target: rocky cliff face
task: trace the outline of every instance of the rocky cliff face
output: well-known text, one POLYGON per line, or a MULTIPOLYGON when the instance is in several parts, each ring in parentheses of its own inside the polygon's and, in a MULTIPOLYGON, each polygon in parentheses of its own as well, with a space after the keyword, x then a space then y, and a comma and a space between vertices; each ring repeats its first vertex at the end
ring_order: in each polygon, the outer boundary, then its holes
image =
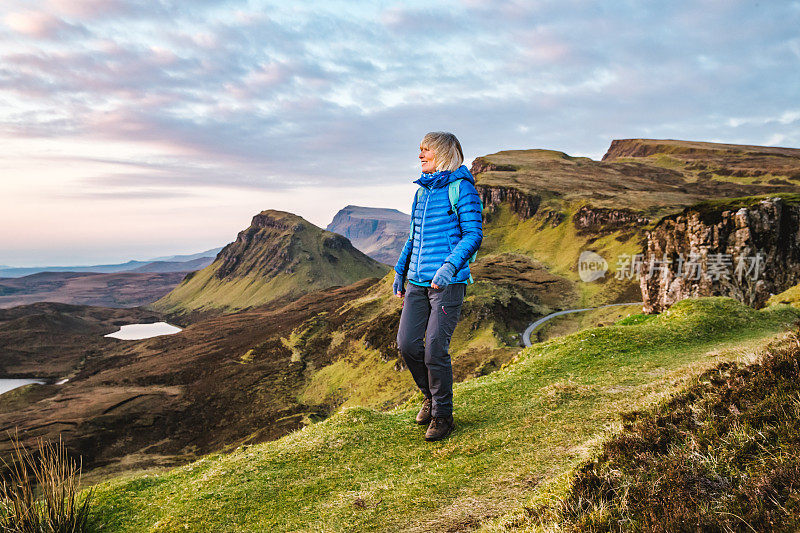
POLYGON ((525 193, 516 188, 492 185, 485 185, 477 184, 476 188, 480 196, 485 208, 491 209, 503 203, 508 204, 511 211, 523 219, 528 219, 534 216, 538 209, 541 202, 541 197, 537 195, 525 193))
POLYGON ((490 161, 490 160, 484 157, 479 157, 474 159, 471 168, 471 173, 474 175, 481 173, 493 171, 502 172, 511 172, 516 171, 520 168, 512 164, 504 164, 490 161))
POLYGON ((326 229, 345 237, 358 249, 370 257, 385 264, 394 265, 409 234, 410 216, 395 209, 386 209, 365 207, 349 205, 338 212, 326 229))
POLYGON ((604 208, 597 208, 589 206, 581 206, 573 217, 574 224, 579 233, 590 233, 601 234, 615 231, 623 229, 635 229, 642 226, 647 225, 650 221, 643 213, 623 208, 618 209, 604 208))
POLYGON ((648 234, 640 283, 646 313, 662 312, 678 300, 690 297, 720 295, 729 296, 755 307, 761 307, 771 295, 800 283, 800 194, 787 194, 768 198, 758 197, 706 202, 687 208, 681 213, 663 218, 648 234))

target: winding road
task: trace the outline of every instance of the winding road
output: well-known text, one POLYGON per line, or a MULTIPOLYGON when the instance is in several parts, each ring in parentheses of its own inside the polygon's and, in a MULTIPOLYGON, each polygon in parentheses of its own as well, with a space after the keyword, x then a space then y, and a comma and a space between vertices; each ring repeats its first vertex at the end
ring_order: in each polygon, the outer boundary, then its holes
POLYGON ((530 347, 532 344, 530 338, 530 336, 535 329, 545 322, 555 317, 567 314, 586 311, 608 307, 630 305, 643 305, 643 302, 631 302, 629 303, 620 303, 608 304, 596 307, 588 308, 564 310, 552 313, 541 318, 530 324, 523 333, 523 343, 525 347, 530 347))

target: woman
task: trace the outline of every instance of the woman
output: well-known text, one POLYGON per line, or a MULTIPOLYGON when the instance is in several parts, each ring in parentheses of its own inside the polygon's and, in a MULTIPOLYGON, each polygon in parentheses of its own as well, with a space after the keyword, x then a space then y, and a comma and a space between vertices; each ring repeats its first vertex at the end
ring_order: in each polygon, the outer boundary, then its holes
POLYGON ((393 291, 396 296, 405 297, 397 337, 399 350, 424 398, 423 404, 416 418, 418 425, 429 424, 424 438, 430 442, 446 438, 454 429, 452 397, 452 366, 448 350, 451 337, 456 326, 466 290, 466 284, 471 281, 469 262, 480 246, 482 239, 481 200, 474 186, 474 178, 463 164, 463 154, 459 141, 452 133, 432 132, 425 135, 420 145, 421 178, 414 182, 420 185, 412 204, 411 233, 396 264, 393 291), (410 283, 405 291, 405 280, 410 283))

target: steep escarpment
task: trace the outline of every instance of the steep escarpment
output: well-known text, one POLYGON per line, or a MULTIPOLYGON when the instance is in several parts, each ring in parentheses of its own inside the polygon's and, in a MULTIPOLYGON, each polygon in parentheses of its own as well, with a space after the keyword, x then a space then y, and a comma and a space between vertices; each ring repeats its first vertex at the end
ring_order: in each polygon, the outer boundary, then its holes
POLYGON ((502 204, 507 204, 511 211, 515 214, 524 219, 532 218, 537 211, 542 199, 539 195, 522 192, 517 188, 499 185, 490 186, 478 184, 476 188, 481 197, 484 207, 488 207, 492 209, 502 204))
POLYGON ((155 309, 169 313, 178 320, 193 316, 207 316, 279 301, 288 301, 313 291, 336 286, 343 286, 368 277, 383 277, 387 268, 358 250, 344 237, 321 229, 293 214, 268 209, 253 217, 250 227, 240 232, 236 240, 222 249, 212 264, 200 271, 188 275, 178 287, 154 304, 155 309))
POLYGON ((704 202, 661 220, 648 234, 640 283, 646 313, 661 312, 683 298, 716 295, 730 296, 748 305, 760 308, 772 296, 800 283, 800 195, 795 193, 764 197, 750 197, 704 202))
POLYGON ((325 230, 345 236, 358 249, 375 260, 385 264, 394 265, 409 234, 410 216, 395 209, 374 208, 349 205, 338 212, 325 230))
POLYGON ((788 178, 800 171, 800 149, 757 147, 683 141, 637 140, 614 140, 602 161, 570 156, 562 152, 546 150, 516 150, 499 152, 477 158, 472 167, 486 204, 491 205, 509 198, 524 208, 519 211, 530 216, 541 206, 569 202, 584 202, 594 207, 616 209, 623 208, 638 211, 651 218, 657 218, 703 200, 715 197, 733 197, 800 190, 800 174, 797 181, 770 182, 766 179, 734 179, 736 170, 750 169, 761 172, 760 176, 777 175, 788 178), (721 173, 714 171, 724 166, 733 170, 721 173))

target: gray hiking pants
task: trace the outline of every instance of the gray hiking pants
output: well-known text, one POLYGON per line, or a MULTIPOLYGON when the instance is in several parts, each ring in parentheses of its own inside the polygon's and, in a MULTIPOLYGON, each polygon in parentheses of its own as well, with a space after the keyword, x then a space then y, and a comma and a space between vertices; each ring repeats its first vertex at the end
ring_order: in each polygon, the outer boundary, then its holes
POLYGON ((452 415, 452 390, 453 380, 449 346, 452 335, 457 324, 466 290, 466 283, 452 283, 441 289, 419 286, 409 283, 405 295, 397 336, 398 347, 404 360, 410 371, 415 382, 425 397, 432 399, 432 416, 440 416, 447 417, 452 415))

